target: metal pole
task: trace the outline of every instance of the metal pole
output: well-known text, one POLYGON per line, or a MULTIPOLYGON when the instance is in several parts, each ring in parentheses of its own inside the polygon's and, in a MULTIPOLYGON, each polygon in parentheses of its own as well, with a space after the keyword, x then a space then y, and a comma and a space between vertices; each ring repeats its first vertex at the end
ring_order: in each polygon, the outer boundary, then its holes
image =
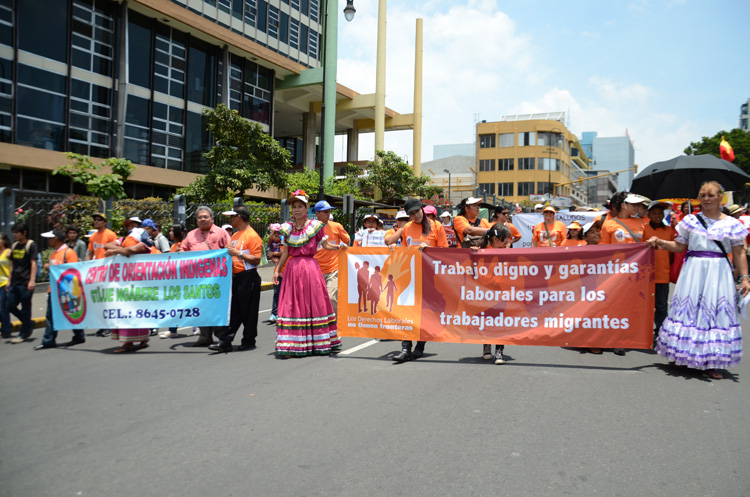
MULTIPOLYGON (((12 233, 12 228, 14 224, 15 198, 15 193, 12 188, 2 187, 0 190, 0 231, 6 233, 11 240, 13 240, 12 233)), ((0 289, 1 292, 5 289, 0 289)))
POLYGON ((186 199, 184 195, 175 195, 173 202, 173 218, 175 223, 182 224, 184 225, 186 221, 186 199))

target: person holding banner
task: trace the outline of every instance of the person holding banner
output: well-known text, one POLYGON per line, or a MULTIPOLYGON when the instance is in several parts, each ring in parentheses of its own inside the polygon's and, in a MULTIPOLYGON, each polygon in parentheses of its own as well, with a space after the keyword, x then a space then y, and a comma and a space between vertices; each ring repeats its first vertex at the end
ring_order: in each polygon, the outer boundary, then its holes
MULTIPOLYGON (((675 256, 667 251, 657 251, 654 255, 655 259, 655 310, 654 347, 660 329, 668 313, 668 302, 671 259, 675 256)), ((649 223, 644 226, 644 237, 647 241, 653 237, 669 241, 674 240, 675 234, 674 228, 664 224, 664 211, 669 208, 669 204, 657 201, 652 201, 648 208, 649 223)))
POLYGON ((254 229, 249 224, 250 213, 245 206, 240 205, 230 211, 222 212, 223 216, 229 216, 233 230, 233 234, 227 251, 232 258, 232 295, 229 325, 220 338, 218 344, 209 345, 209 350, 224 352, 229 352, 233 350, 232 342, 241 324, 243 328, 243 336, 238 351, 252 350, 256 348, 257 328, 261 288, 261 278, 256 269, 261 260, 263 241, 254 229))
POLYGON ((707 371, 706 375, 713 379, 722 379, 723 375, 720 370, 739 364, 742 354, 742 332, 737 309, 738 293, 735 278, 740 282, 739 296, 745 297, 750 290, 750 279, 746 260, 742 256, 745 238, 749 233, 741 222, 722 213, 720 204, 724 191, 716 181, 710 181, 701 186, 698 197, 701 203, 701 213, 686 215, 676 228, 677 235, 674 241, 664 240, 655 236, 648 239, 648 245, 676 253, 687 249, 687 256, 675 288, 668 316, 660 328, 656 346, 656 351, 678 366, 707 371), (730 249, 735 263, 734 268, 727 255, 730 249))
POLYGON ((479 218, 479 205, 483 199, 472 197, 468 197, 460 202, 458 206, 459 212, 453 221, 454 229, 459 243, 462 248, 468 248, 478 246, 481 242, 482 238, 490 226, 487 220, 479 218))
POLYGON ((643 236, 643 221, 635 216, 638 209, 637 205, 643 203, 643 197, 633 194, 629 194, 624 199, 621 205, 615 205, 614 199, 611 206, 616 209, 617 213, 616 217, 606 220, 602 227, 601 239, 600 244, 607 244, 637 243, 644 241, 643 236))
MULTIPOLYGON (((403 246, 418 246, 420 251, 427 247, 448 247, 445 231, 440 223, 428 219, 424 212, 420 199, 408 199, 404 205, 404 210, 409 216, 410 220, 403 228, 399 228, 386 242, 392 249, 396 247, 396 243, 400 237, 403 246)), ((402 345, 402 350, 392 359, 397 362, 402 362, 423 356, 426 341, 418 341, 412 354, 412 341, 403 340, 402 345)))
MULTIPOLYGON (((45 269, 49 269, 49 266, 61 264, 74 263, 79 261, 78 257, 75 251, 65 244, 66 233, 60 229, 40 234, 43 237, 49 239, 49 244, 53 251, 49 258, 49 263, 45 265, 45 269)), ((33 350, 40 350, 57 347, 56 341, 57 333, 53 326, 53 318, 51 296, 51 286, 58 283, 52 280, 48 289, 46 319, 46 325, 44 334, 41 343, 35 346, 33 350)), ((86 342, 83 329, 73 329, 73 339, 62 346, 66 347, 72 346, 86 342)), ((60 293, 61 306, 63 298, 74 305, 74 297, 68 293, 60 293)))
POLYGON ((367 213, 363 220, 363 227, 355 233, 355 239, 353 243, 353 247, 385 247, 386 245, 385 238, 386 236, 386 232, 380 231, 379 226, 380 221, 378 215, 374 213, 367 213))
POLYGON ((495 222, 500 223, 505 226, 510 230, 511 236, 508 247, 513 247, 511 246, 522 238, 520 231, 509 221, 509 207, 499 207, 495 212, 495 222))
POLYGON ((293 221, 283 224, 281 230, 283 241, 282 257, 274 270, 274 284, 279 284, 280 269, 284 268, 283 284, 280 291, 277 320, 277 332, 276 351, 277 357, 283 358, 325 354, 340 350, 341 341, 337 333, 336 317, 332 307, 323 275, 314 257, 319 245, 328 250, 339 250, 340 246, 329 243, 324 231, 324 224, 317 220, 309 220, 307 216, 309 200, 304 190, 296 190, 289 199, 293 221))
MULTIPOLYGON (((396 223, 396 227, 390 229, 386 231, 384 236, 384 240, 388 240, 392 236, 395 234, 396 230, 401 229, 406 225, 409 220, 409 215, 403 210, 399 210, 395 217, 396 223)), ((401 241, 399 238, 396 243, 397 246, 401 246, 401 241)), ((446 236, 448 236, 448 232, 446 228, 446 236)), ((450 242, 449 238, 448 240, 449 244, 450 242)), ((455 233, 454 238, 455 240, 455 233)))
MULTIPOLYGON (((195 251, 216 250, 227 247, 230 242, 230 238, 227 232, 214 224, 214 220, 213 211, 207 206, 199 206, 196 211, 197 228, 189 232, 182 243, 181 251, 195 251)), ((191 345, 194 347, 207 347, 212 344, 214 334, 219 340, 224 332, 223 327, 214 326, 208 327, 202 326, 199 330, 199 339, 191 345)))
POLYGON ((86 260, 90 260, 101 259, 105 257, 106 245, 117 240, 117 235, 111 230, 107 228, 107 219, 103 213, 97 213, 92 216, 93 220, 93 224, 96 232, 89 237, 88 251, 86 256, 86 260))
MULTIPOLYGON (((169 250, 170 253, 176 253, 181 251, 181 244, 185 235, 185 226, 181 223, 173 224, 169 232, 169 239, 173 242, 169 250)), ((171 327, 167 331, 159 333, 159 337, 163 339, 168 338, 173 338, 177 336, 177 327, 171 327)))
POLYGON ((564 223, 555 220, 556 211, 553 206, 547 205, 542 211, 544 221, 538 224, 534 227, 532 241, 532 247, 555 247, 562 244, 566 236, 566 229, 564 223))
POLYGON ((566 239, 562 242, 561 246, 578 246, 587 245, 587 243, 584 239, 581 225, 578 221, 574 221, 567 226, 567 235, 566 239))

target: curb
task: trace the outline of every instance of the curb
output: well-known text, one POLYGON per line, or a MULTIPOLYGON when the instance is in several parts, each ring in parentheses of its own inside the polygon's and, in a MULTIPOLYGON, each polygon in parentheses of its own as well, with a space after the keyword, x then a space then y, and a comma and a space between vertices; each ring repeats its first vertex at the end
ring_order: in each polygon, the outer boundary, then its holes
MULTIPOLYGON (((32 329, 46 328, 46 317, 37 317, 32 319, 33 324, 32 329)), ((261 284, 261 291, 273 290, 274 286, 273 282, 266 282, 261 284)), ((20 330, 21 326, 21 322, 17 320, 11 322, 11 330, 14 331, 20 330)))

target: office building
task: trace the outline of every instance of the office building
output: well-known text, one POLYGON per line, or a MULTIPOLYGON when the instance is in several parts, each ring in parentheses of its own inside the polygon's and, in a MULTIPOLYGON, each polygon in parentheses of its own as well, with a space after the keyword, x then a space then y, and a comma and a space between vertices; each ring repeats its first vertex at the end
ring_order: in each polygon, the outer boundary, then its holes
POLYGON ((742 104, 740 109, 739 128, 746 132, 750 132, 749 118, 750 116, 749 110, 750 104, 750 97, 747 102, 742 104))
POLYGON ((617 191, 628 191, 634 177, 634 170, 635 160, 633 143, 628 135, 617 137, 600 137, 597 132, 584 132, 580 143, 585 150, 590 151, 587 155, 593 168, 610 172, 623 171, 618 174, 617 191))
POLYGON ((590 168, 585 154, 576 136, 568 130, 564 123, 566 113, 557 113, 504 116, 500 122, 477 122, 476 132, 477 148, 476 170, 478 191, 514 202, 525 200, 537 201, 541 196, 558 196, 569 205, 585 205, 587 201, 587 188, 580 183, 570 184, 570 182, 584 176, 584 172, 590 168), (560 185, 554 190, 554 185, 560 185))

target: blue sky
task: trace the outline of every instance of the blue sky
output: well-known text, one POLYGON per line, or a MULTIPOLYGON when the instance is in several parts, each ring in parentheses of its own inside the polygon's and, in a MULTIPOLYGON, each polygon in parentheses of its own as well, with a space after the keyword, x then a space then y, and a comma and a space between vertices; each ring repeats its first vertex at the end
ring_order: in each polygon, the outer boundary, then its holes
MULTIPOLYGON (((450 1, 388 0, 386 105, 400 113, 412 112, 415 18, 424 18, 423 162, 432 159, 432 145, 473 142, 475 118, 494 122, 506 114, 567 111, 569 128, 579 136, 584 131, 598 131, 600 136, 623 136, 628 128, 640 167, 681 154, 689 142, 738 126, 739 108, 750 96, 750 0, 694 0, 570 1, 566 2, 474 0, 450 1)), ((355 0, 356 18, 349 24, 340 15, 338 82, 361 93, 374 92, 375 80, 377 0, 355 0)), ((411 131, 385 133, 385 148, 413 158, 411 131)), ((360 136, 360 159, 370 159, 373 154, 373 135, 360 136)), ((342 141, 338 141, 336 161, 343 157, 342 141)))

